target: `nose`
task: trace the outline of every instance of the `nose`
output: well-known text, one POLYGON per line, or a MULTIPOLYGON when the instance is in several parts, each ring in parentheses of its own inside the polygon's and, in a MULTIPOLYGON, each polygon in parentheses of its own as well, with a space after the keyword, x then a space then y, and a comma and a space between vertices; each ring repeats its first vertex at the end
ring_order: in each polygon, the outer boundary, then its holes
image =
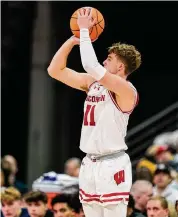
POLYGON ((104 60, 103 63, 104 67, 106 64, 106 60, 104 60))
POLYGON ((37 208, 33 207, 31 209, 32 212, 36 211, 36 209, 37 208))
POLYGON ((154 212, 151 210, 150 210, 147 215, 149 216, 147 217, 154 217, 154 212))

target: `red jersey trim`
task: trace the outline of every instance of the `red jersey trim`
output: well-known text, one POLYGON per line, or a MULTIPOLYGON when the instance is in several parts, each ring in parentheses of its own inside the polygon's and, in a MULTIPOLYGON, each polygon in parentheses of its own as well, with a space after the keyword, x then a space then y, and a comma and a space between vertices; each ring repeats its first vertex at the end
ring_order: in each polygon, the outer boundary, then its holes
POLYGON ((92 89, 91 88, 93 85, 94 84, 98 82, 96 81, 92 82, 89 86, 88 89, 92 89))
POLYGON ((127 114, 131 114, 134 109, 137 105, 139 101, 139 99, 138 92, 134 89, 136 97, 135 95, 135 101, 133 107, 130 111, 123 111, 118 104, 115 97, 115 93, 112 92, 108 90, 109 95, 114 104, 118 110, 125 114, 126 113, 127 114))

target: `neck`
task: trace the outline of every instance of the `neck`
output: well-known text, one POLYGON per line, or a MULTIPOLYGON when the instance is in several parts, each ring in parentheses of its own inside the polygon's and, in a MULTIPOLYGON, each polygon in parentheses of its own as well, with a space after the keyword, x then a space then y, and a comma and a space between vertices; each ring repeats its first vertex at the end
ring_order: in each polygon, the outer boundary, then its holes
POLYGON ((160 195, 165 189, 165 187, 161 188, 163 187, 157 187, 157 191, 160 195))
POLYGON ((11 185, 14 184, 15 180, 15 175, 14 174, 10 174, 9 177, 9 182, 11 185))
POLYGON ((127 80, 127 76, 124 74, 117 73, 117 75, 126 80, 127 80))

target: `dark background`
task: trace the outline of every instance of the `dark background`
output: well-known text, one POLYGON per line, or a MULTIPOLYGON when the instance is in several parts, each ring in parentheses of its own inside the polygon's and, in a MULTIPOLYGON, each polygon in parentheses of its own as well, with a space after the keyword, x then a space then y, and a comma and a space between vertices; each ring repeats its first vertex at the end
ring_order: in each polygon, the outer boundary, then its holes
MULTIPOLYGON (((51 12, 51 50, 49 56, 49 60, 46 64, 46 69, 52 57, 65 40, 71 36, 69 25, 70 17, 73 12, 80 7, 87 6, 91 6, 96 8, 101 11, 105 19, 106 26, 104 31, 100 37, 94 44, 97 56, 102 64, 107 55, 107 49, 112 43, 120 41, 135 45, 142 54, 142 64, 139 70, 130 76, 130 80, 138 90, 140 97, 140 102, 130 119, 128 129, 130 129, 178 100, 178 77, 177 62, 178 42, 177 23, 178 19, 177 15, 178 7, 178 2, 51 2, 49 5, 51 12)), ((20 166, 20 171, 18 175, 22 180, 26 179, 28 156, 27 148, 28 144, 29 115, 30 75, 31 71, 32 49, 33 40, 32 36, 35 20, 37 16, 37 2, 1 2, 2 6, 2 88, 2 150, 2 155, 7 154, 13 154, 17 159, 20 166)), ((55 103, 51 117, 53 121, 52 134, 53 151, 52 152, 54 159, 58 158, 60 150, 60 142, 64 143, 69 148, 66 157, 76 156, 81 158, 84 154, 79 150, 80 132, 83 114, 83 102, 86 94, 73 89, 53 80, 49 77, 53 87, 55 103)), ((79 49, 76 46, 69 57, 68 66, 78 71, 82 71, 79 53, 79 49)), ((58 169, 53 163, 54 169, 58 169)))

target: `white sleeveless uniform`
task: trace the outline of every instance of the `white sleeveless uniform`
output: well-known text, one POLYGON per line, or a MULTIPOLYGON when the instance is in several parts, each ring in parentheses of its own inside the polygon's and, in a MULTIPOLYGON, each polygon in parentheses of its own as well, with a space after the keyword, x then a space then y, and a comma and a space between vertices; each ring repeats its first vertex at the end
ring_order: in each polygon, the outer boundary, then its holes
MULTIPOLYGON (((115 100, 113 94, 104 87, 95 81, 90 87, 84 106, 84 116, 81 134, 80 149, 87 154, 95 155, 97 156, 111 154, 123 150, 127 150, 127 146, 125 140, 129 116, 132 111, 126 112, 122 112, 115 100)), ((109 204, 117 204, 122 201, 127 204, 128 202, 129 194, 132 183, 132 178, 130 158, 125 152, 124 154, 116 158, 98 161, 94 162, 87 156, 83 159, 80 171, 79 179, 80 191, 80 201, 83 203, 97 203, 103 206, 109 204), (123 177, 121 183, 117 183, 114 177, 119 176, 121 171, 123 177)), ((133 85, 129 82, 136 92, 135 105, 137 101, 137 92, 133 85)))

